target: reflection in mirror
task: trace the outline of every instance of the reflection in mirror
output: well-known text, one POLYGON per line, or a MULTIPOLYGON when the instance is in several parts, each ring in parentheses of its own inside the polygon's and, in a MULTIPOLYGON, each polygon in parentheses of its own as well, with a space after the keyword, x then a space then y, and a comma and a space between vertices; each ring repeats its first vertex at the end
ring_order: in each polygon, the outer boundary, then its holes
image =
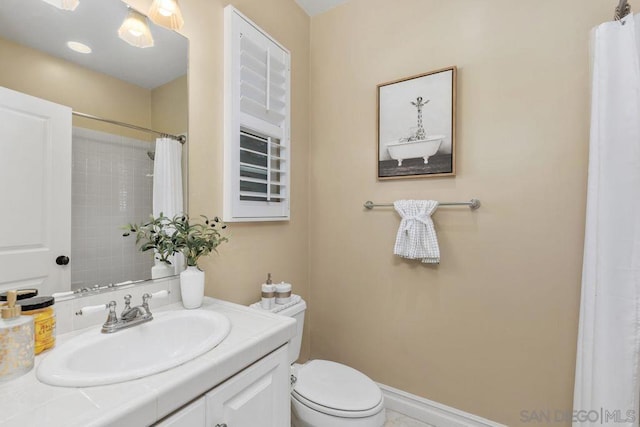
MULTIPOLYGON (((55 290, 59 292, 125 282, 150 279, 154 261, 152 251, 141 253, 135 248, 135 238, 123 238, 123 225, 147 220, 152 211, 155 147, 159 134, 187 135, 187 39, 176 32, 155 25, 147 19, 155 45, 144 49, 132 46, 118 37, 118 30, 128 13, 128 6, 119 0, 81 0, 74 11, 59 9, 42 0, 1 0, 0 5, 0 86, 70 107, 74 110, 72 148, 72 183, 71 276, 70 283, 58 283, 55 290), (74 114, 76 112, 133 125, 156 133, 116 125, 74 114)), ((185 154, 182 173, 186 177, 185 154)), ((186 195, 186 178, 182 188, 186 195)), ((25 158, 25 169, 30 166, 25 158)))

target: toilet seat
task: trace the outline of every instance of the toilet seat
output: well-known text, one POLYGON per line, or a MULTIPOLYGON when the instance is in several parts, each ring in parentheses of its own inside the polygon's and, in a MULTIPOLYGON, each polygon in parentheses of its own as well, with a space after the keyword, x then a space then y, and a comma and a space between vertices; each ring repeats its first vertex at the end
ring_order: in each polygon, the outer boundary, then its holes
POLYGON ((334 362, 322 360, 313 360, 302 366, 298 371, 297 381, 291 396, 302 404, 316 411, 329 415, 344 418, 360 418, 372 416, 380 412, 383 408, 383 400, 381 390, 369 377, 350 367, 334 362))

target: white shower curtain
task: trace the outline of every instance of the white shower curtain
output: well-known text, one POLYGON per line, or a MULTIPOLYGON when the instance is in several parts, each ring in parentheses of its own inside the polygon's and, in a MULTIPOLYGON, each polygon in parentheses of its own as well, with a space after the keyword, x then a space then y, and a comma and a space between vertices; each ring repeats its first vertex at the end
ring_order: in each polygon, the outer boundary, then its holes
MULTIPOLYGON (((167 217, 172 218, 173 216, 182 214, 184 210, 183 201, 182 170, 182 145, 179 141, 169 138, 158 138, 156 141, 154 167, 153 192, 153 215, 157 217, 162 213, 167 217)), ((171 259, 177 273, 181 272, 184 268, 183 256, 179 255, 171 259)))
POLYGON ((637 426, 640 385, 638 367, 640 351, 640 54, 640 18, 629 15, 621 22, 608 22, 597 27, 592 34, 592 107, 587 209, 580 318, 574 396, 574 426, 637 426))

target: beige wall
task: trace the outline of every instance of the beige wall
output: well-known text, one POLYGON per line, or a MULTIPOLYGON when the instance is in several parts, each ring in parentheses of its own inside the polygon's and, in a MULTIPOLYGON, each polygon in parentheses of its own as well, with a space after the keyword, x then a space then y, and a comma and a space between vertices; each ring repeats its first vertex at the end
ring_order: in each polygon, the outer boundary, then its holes
MULTIPOLYGON (((101 73, 96 72, 30 48, 0 38, 0 56, 2 63, 0 70, 0 85, 15 90, 71 107, 75 111, 81 112, 147 127, 151 125, 151 91, 101 73)), ((74 117, 74 125, 141 139, 150 139, 147 134, 90 120, 74 117)))
MULTIPOLYGON (((73 63, 25 46, 0 38, 0 58, 6 59, 0 69, 0 85, 54 102, 72 107, 76 111, 172 133, 183 133, 187 131, 188 96, 186 75, 151 90, 124 81, 77 65, 73 63)), ((74 125, 153 141, 153 136, 132 130, 74 116, 74 125)))
POLYGON ((455 0, 354 0, 312 19, 310 114, 311 119, 310 192, 311 357, 341 361, 365 372, 377 381, 511 426, 520 425, 520 410, 571 409, 580 286, 588 148, 588 40, 590 28, 611 18, 615 3, 598 0, 455 0), (453 65, 458 65, 458 173, 457 177, 378 182, 376 178, 376 84, 453 65), (427 266, 393 256, 393 245, 399 221, 393 209, 363 210, 363 201, 389 202, 403 198, 455 201, 481 198, 483 207, 474 213, 465 208, 442 208, 434 215, 442 256, 440 266, 427 266))
MULTIPOLYGON (((229 226, 231 241, 219 248, 219 254, 208 257, 201 265, 206 270, 206 294, 244 304, 257 301, 260 296, 260 284, 264 282, 267 273, 271 271, 276 281, 285 280, 294 284, 294 291, 307 299, 309 294, 308 273, 308 149, 309 25, 310 19, 293 0, 189 0, 180 2, 186 23, 181 32, 190 39, 189 62, 189 209, 192 214, 206 214, 211 216, 222 213, 223 129, 223 9, 230 2, 292 52, 292 189, 291 221, 278 223, 233 224, 229 226)), ((128 0, 130 4, 140 10, 148 10, 151 0, 128 0)), ((309 334, 305 334, 303 345, 303 357, 309 353, 309 334)))
POLYGON ((151 111, 151 128, 178 135, 186 133, 188 129, 188 93, 187 74, 152 90, 150 103, 151 111))

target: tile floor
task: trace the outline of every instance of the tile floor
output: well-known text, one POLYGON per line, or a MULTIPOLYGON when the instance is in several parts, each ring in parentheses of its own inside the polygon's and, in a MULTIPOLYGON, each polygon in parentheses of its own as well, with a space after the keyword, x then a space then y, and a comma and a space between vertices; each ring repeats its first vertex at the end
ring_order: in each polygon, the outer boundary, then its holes
POLYGON ((433 427, 428 424, 424 423, 408 417, 404 415, 387 409, 386 412, 386 422, 384 427, 433 427))

